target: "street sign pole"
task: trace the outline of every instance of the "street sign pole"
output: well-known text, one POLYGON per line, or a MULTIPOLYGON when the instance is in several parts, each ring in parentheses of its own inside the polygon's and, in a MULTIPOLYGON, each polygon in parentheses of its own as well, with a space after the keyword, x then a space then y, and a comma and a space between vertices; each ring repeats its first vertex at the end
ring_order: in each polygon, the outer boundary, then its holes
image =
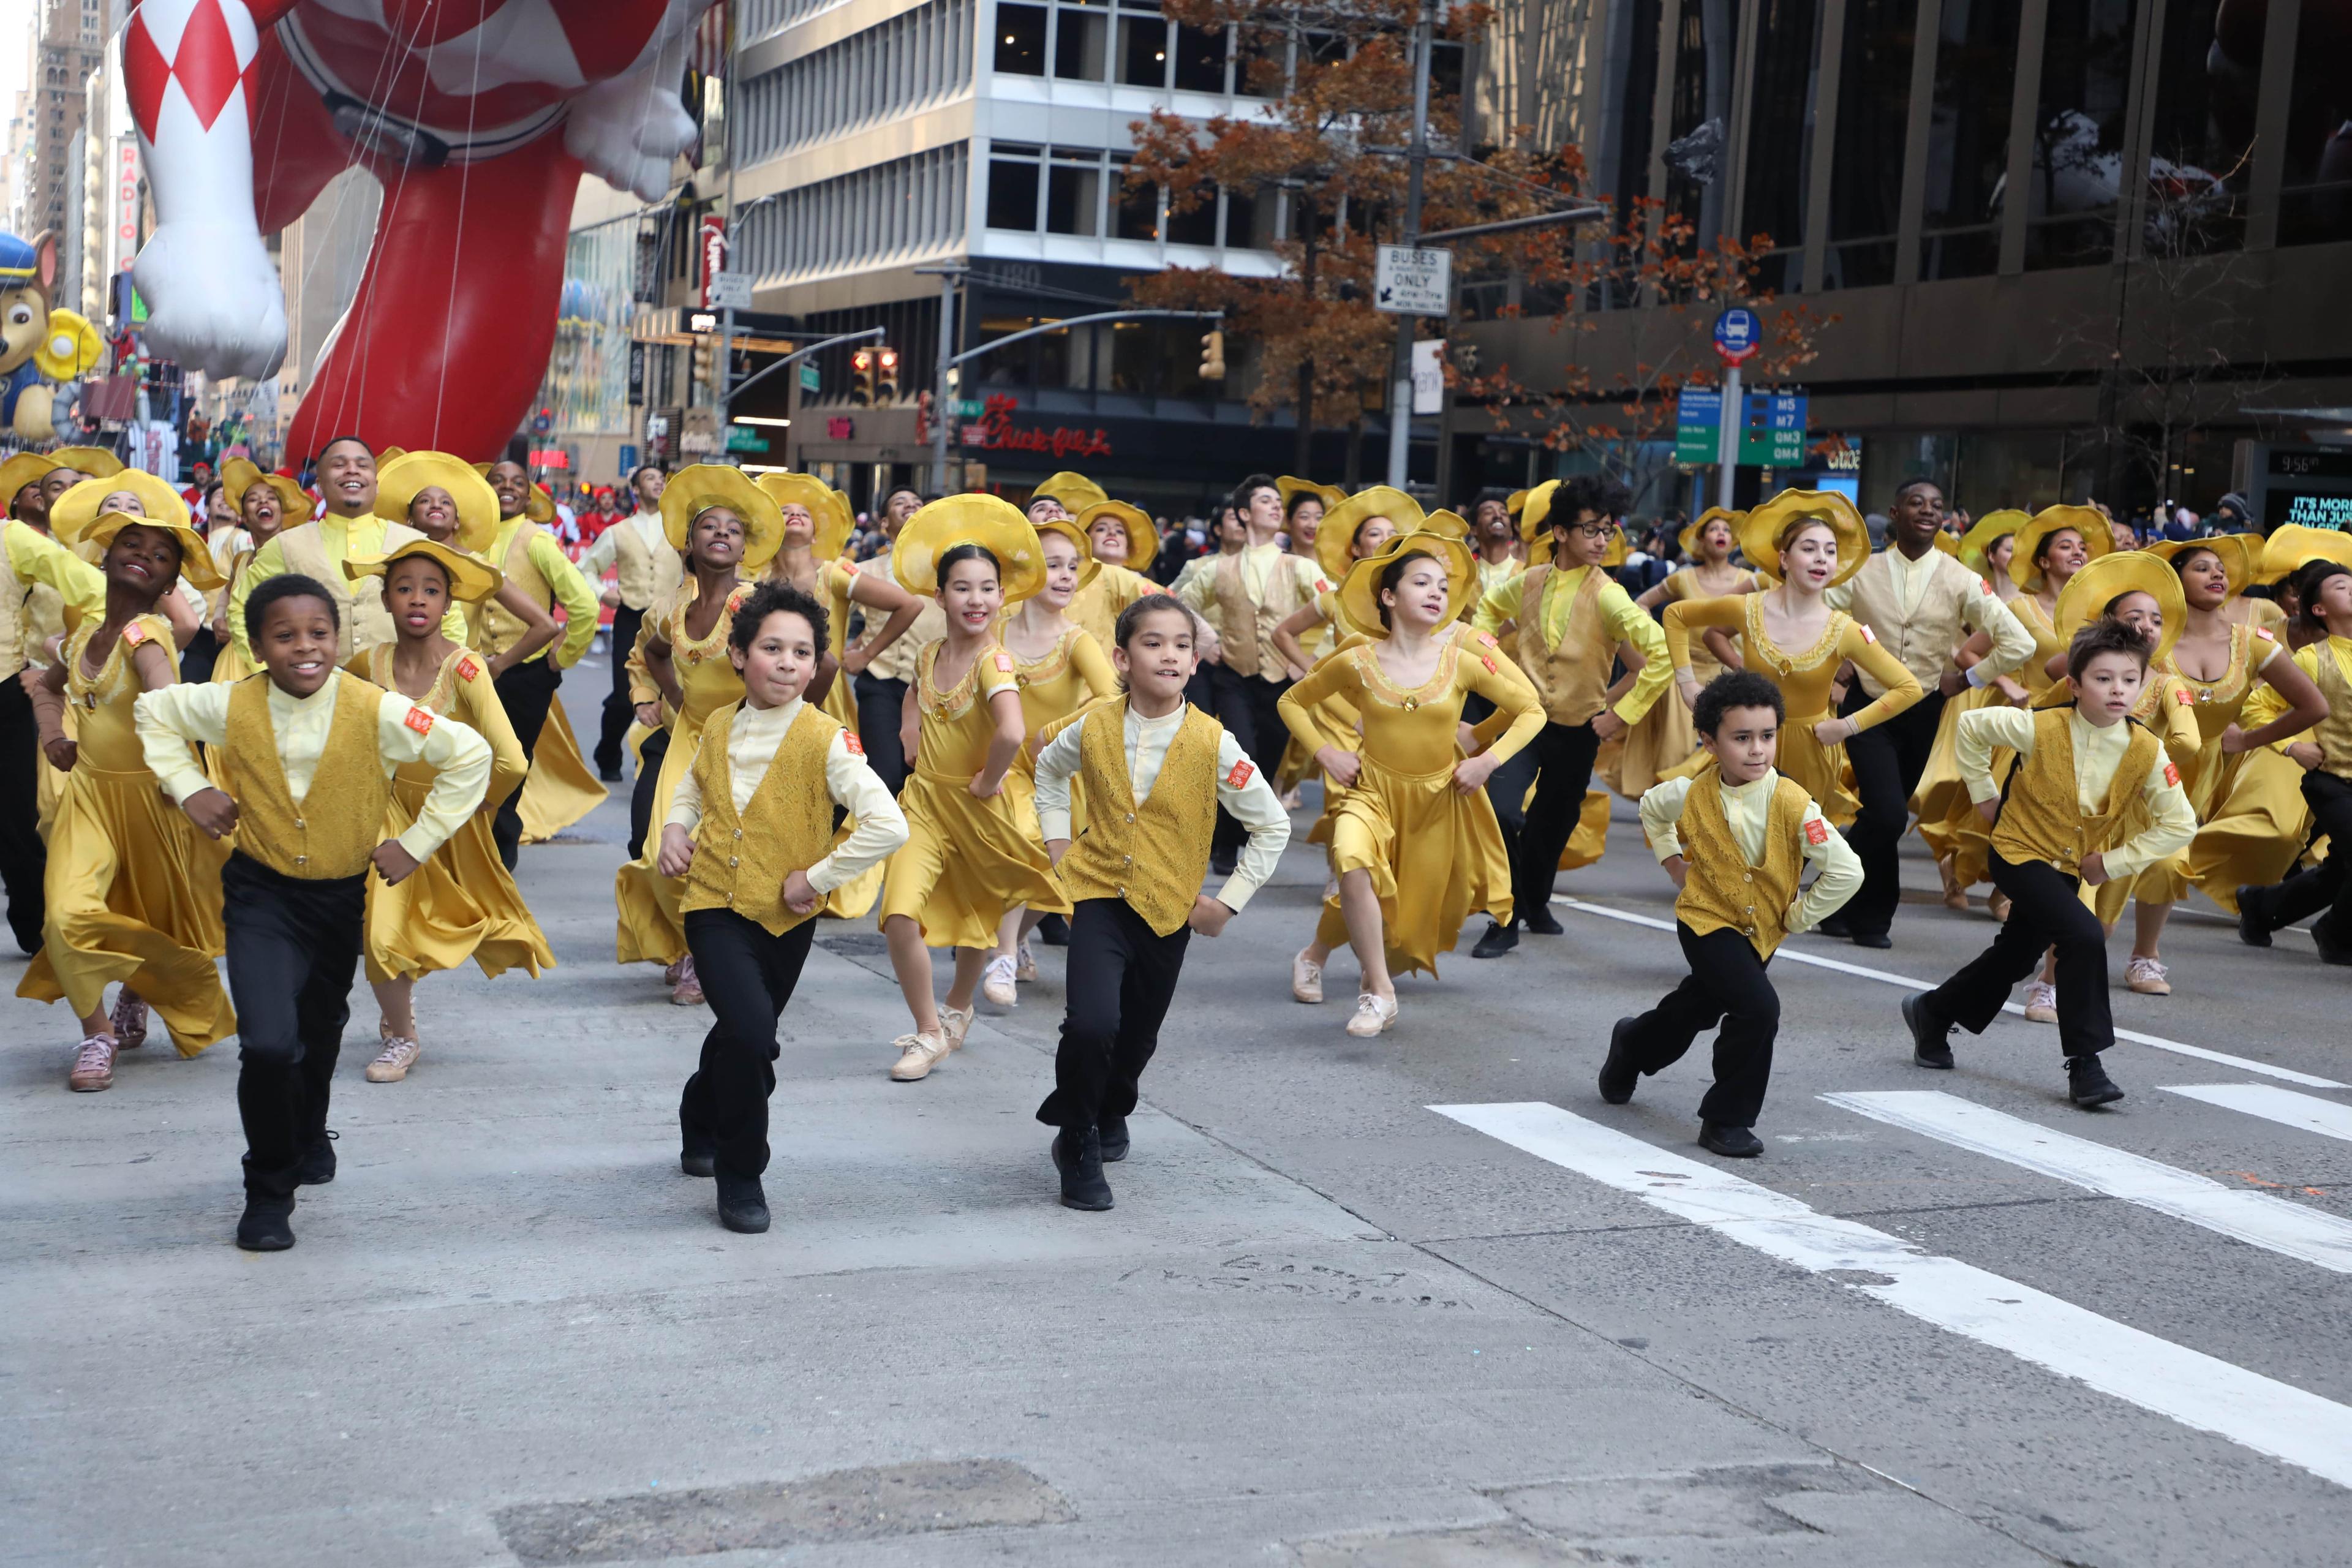
POLYGON ((950 392, 950 373, 955 362, 953 328, 956 286, 963 272, 960 267, 950 266, 918 271, 935 271, 940 279, 940 288, 935 373, 932 399, 931 462, 931 492, 935 497, 948 494, 949 428, 954 416, 950 392))
POLYGON ((1738 364, 1727 365, 1722 391, 1722 416, 1719 434, 1717 505, 1727 510, 1734 509, 1734 492, 1740 437, 1744 421, 1744 405, 1742 401, 1742 376, 1738 364))
MULTIPOLYGON (((1412 135, 1408 154, 1408 191, 1402 243, 1408 248, 1419 248, 1424 167, 1427 156, 1426 125, 1429 103, 1433 23, 1431 0, 1422 0, 1413 37, 1414 102, 1412 135)), ((1402 489, 1407 479, 1412 412, 1412 352, 1416 328, 1415 316, 1400 314, 1390 396, 1387 484, 1402 489)))

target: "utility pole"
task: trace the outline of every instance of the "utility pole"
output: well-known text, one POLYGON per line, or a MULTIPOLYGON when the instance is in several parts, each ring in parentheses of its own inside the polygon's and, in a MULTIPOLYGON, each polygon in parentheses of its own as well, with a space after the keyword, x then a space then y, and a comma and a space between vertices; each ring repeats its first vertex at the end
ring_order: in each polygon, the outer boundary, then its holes
MULTIPOLYGON (((726 162, 725 183, 726 222, 725 239, 726 270, 732 272, 737 232, 735 132, 739 110, 736 94, 738 70, 736 54, 738 36, 731 6, 724 19, 727 31, 722 83, 722 154, 726 162)), ((730 393, 734 311, 731 291, 721 308, 714 380, 714 418, 719 447, 717 461, 731 462, 728 442, 730 425, 730 393)))
POLYGON ((919 274, 935 274, 941 279, 933 395, 931 489, 934 495, 947 494, 950 426, 955 415, 950 378, 955 363, 953 326, 956 286, 968 270, 961 264, 952 264, 941 267, 917 268, 919 274))
POLYGON ((1729 363, 1726 367, 1722 384, 1718 456, 1718 506, 1727 510, 1734 510, 1734 490, 1745 415, 1740 365, 1729 363))
MULTIPOLYGON (((1416 249, 1420 246, 1424 169, 1428 153, 1426 130, 1429 104, 1433 0, 1422 0, 1413 35, 1413 120, 1408 153, 1408 191, 1403 238, 1404 247, 1416 249)), ((1391 380, 1387 483, 1402 489, 1407 479, 1412 405, 1412 354, 1417 318, 1400 314, 1391 380)))

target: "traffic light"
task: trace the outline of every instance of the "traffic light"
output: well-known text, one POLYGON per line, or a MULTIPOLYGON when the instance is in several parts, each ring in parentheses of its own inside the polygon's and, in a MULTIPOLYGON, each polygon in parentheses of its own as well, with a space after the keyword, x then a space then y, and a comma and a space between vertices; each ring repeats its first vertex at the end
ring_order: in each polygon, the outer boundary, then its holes
POLYGON ((877 350, 878 375, 877 403, 896 403, 899 395, 899 355, 895 349, 884 345, 877 350))
POLYGON ((1198 374, 1201 380, 1208 382, 1223 381, 1226 374, 1222 330, 1213 330, 1202 337, 1202 359, 1198 374))
POLYGON ((717 343, 715 339, 706 336, 697 338, 692 347, 692 374, 697 383, 710 391, 714 398, 717 392, 717 382, 715 374, 717 343))
POLYGON ((877 402, 877 352, 869 348, 859 348, 853 353, 852 360, 853 373, 850 401, 854 404, 871 406, 877 402))

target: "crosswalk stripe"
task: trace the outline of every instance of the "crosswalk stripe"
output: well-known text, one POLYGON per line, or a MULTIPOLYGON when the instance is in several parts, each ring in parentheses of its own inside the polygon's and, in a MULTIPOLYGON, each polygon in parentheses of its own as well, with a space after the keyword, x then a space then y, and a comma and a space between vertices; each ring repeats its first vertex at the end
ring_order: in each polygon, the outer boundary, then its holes
MULTIPOLYGON (((2338 1089, 2352 1087, 2338 1081, 2118 1026, 2114 1032, 2117 1038, 2154 1048, 2280 1079, 2310 1088, 2338 1089)), ((1937 982, 1924 981, 1847 962, 1810 953, 1784 944, 1774 956, 1785 961, 1838 972, 1914 991, 1932 990, 1937 982)), ((1671 932, 1675 929, 1675 922, 1555 894, 1552 902, 1581 912, 1671 932)), ((2021 1016, 2022 1006, 2009 1002, 2003 1011, 2021 1016)))
POLYGON ((1830 1092, 1819 1099, 1877 1121, 2199 1226, 2227 1237, 2335 1271, 2352 1274, 2352 1222, 2265 1193, 2227 1186, 2202 1174, 2044 1127, 1942 1091, 1830 1092))
POLYGON ((1799 1200, 1662 1149, 1544 1102, 1436 1105, 1428 1109, 1532 1155, 1639 1198, 1650 1205, 1952 1331, 2187 1426, 2221 1436, 2343 1486, 2352 1487, 2352 1408, 2120 1323, 1972 1265, 1929 1254, 1897 1237, 1811 1208, 1799 1200))
POLYGON ((2186 1097, 2336 1139, 2352 1142, 2352 1106, 2265 1085, 2222 1085, 2168 1086, 2161 1091, 2186 1097))

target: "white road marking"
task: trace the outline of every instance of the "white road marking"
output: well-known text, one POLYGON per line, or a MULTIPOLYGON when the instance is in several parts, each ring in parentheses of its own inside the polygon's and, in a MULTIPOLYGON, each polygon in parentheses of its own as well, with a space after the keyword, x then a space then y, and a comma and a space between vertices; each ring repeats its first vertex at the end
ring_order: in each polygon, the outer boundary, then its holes
POLYGON ((1540 1102, 1430 1106, 1441 1115, 1813 1274, 1825 1276, 1904 1312, 2193 1428, 2215 1434, 2346 1487, 2352 1487, 2352 1408, 2125 1325, 1969 1264, 1926 1253, 1900 1237, 1811 1209, 1801 1201, 1540 1102))
POLYGON ((2201 1226, 2213 1232, 2337 1272, 2352 1273, 2352 1222, 2260 1191, 2231 1187, 2201 1174, 2039 1125, 1940 1091, 1834 1092, 1818 1098, 1864 1116, 2201 1226))
POLYGON ((2352 1106, 2265 1085, 2230 1085, 2168 1086, 2161 1091, 2190 1098, 2338 1140, 2352 1142, 2352 1106))
MULTIPOLYGON (((2338 1081, 2118 1026, 2115 1031, 2117 1039, 2312 1088, 2337 1089, 2352 1087, 2338 1081)), ((1826 969, 1916 991, 1933 989, 1937 982, 1921 980, 1836 959, 1821 956, 1784 944, 1774 956, 1788 962, 1826 969)), ((1675 930, 1675 922, 1592 903, 1566 895, 1555 895, 1551 902, 1582 912, 1670 932, 1675 930)), ((2023 1008, 2016 1003, 2004 1004, 2004 1012, 2021 1016, 2023 1008)))

